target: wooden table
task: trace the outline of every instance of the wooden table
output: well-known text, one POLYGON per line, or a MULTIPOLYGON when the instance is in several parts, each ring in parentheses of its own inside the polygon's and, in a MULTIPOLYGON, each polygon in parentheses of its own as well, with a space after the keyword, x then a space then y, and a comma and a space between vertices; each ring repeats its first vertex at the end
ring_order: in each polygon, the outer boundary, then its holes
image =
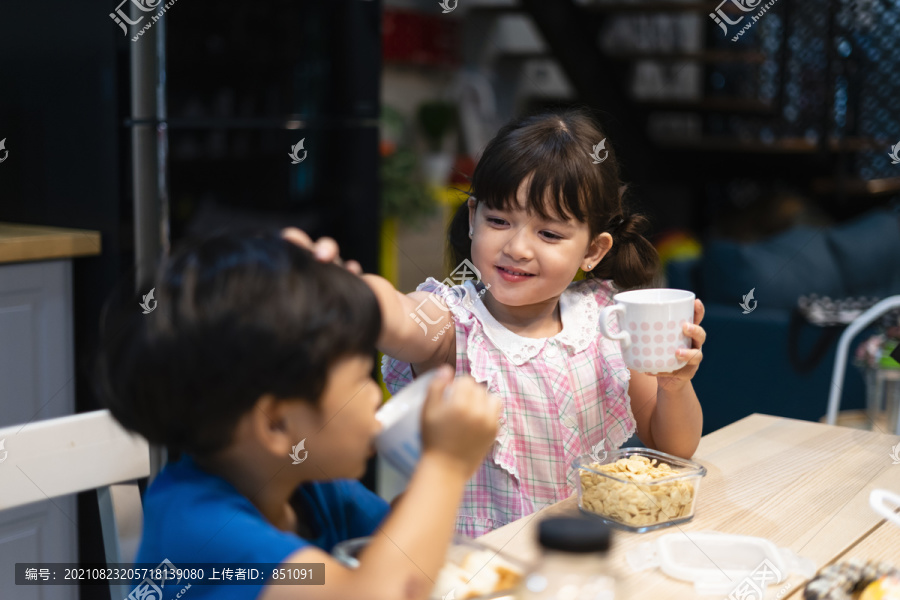
MULTIPOLYGON (((891 448, 900 441, 898 436, 758 414, 754 414, 703 437, 693 460, 706 466, 708 473, 701 483, 693 521, 643 534, 616 531, 613 541, 612 566, 622 575, 623 599, 696 598, 693 585, 670 578, 656 569, 635 573, 628 567, 624 555, 635 546, 669 533, 687 533, 705 530, 762 537, 812 560, 818 568, 853 557, 884 560, 900 568, 900 528, 877 515, 869 506, 869 494, 872 489, 883 488, 900 493, 900 465, 894 465, 890 456, 891 448)), ((577 500, 574 496, 479 538, 480 542, 528 562, 540 556, 536 540, 536 523, 545 516, 578 515, 577 500)), ((784 584, 768 586, 765 598, 801 600, 805 579, 793 574, 784 584)))

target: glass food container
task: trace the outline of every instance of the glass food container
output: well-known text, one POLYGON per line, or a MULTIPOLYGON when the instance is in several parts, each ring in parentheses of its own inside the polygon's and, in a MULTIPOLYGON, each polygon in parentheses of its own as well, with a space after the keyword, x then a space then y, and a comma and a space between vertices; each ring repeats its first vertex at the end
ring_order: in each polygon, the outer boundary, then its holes
MULTIPOLYGON (((509 557, 465 536, 456 535, 448 549, 445 564, 436 579, 434 588, 430 596, 431 600, 513 600, 512 592, 529 570, 528 565, 509 557)), ((335 545, 332 554, 335 559, 349 568, 359 568, 358 554, 371 542, 371 536, 346 540, 335 545)))
POLYGON ((688 521, 693 517, 701 479, 706 473, 706 468, 695 462, 654 450, 643 448, 624 448, 611 452, 601 461, 590 455, 582 455, 573 464, 578 480, 578 505, 582 512, 598 516, 614 527, 628 531, 640 533, 688 521))

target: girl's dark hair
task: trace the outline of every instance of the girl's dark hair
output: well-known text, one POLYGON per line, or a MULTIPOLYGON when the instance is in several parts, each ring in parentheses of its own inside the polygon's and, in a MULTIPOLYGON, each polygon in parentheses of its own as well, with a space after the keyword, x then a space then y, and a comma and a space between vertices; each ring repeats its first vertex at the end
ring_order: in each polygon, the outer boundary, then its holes
POLYGON ((144 294, 155 288, 156 308, 148 314, 141 314, 141 292, 123 302, 110 298, 101 319, 101 346, 96 365, 96 384, 103 402, 123 426, 175 451, 204 455, 228 446, 238 420, 266 393, 278 399, 302 400, 317 403, 325 387, 330 367, 341 357, 373 354, 381 326, 380 310, 373 292, 360 278, 335 265, 318 262, 310 252, 284 240, 277 233, 220 235, 185 245, 162 264, 154 281, 141 290, 144 294))
MULTIPOLYGON (((557 216, 575 219, 588 225, 591 238, 602 232, 610 232, 614 242, 611 251, 585 276, 612 280, 620 290, 649 285, 659 269, 659 257, 654 247, 642 234, 648 225, 646 217, 628 212, 623 201, 626 187, 621 181, 615 152, 608 141, 598 154, 601 158, 608 151, 606 159, 595 165, 591 157, 593 147, 606 137, 589 113, 581 109, 567 109, 519 118, 505 125, 487 145, 474 171, 470 194, 491 209, 508 210, 516 208, 516 195, 521 182, 529 175, 534 174, 527 193, 527 209, 543 218, 557 216), (549 194, 554 214, 548 215, 544 203, 549 194)), ((448 256, 451 270, 465 259, 471 260, 471 241, 469 237, 468 208, 464 202, 455 215, 448 232, 448 256)))

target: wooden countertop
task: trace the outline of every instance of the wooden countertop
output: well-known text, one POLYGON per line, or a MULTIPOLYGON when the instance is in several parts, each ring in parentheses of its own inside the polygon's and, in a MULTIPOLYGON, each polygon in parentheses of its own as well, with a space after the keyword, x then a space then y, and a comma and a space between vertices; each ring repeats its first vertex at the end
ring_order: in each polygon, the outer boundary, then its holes
POLYGON ((4 223, 0 222, 0 264, 17 262, 72 258, 73 257, 98 255, 101 251, 101 240, 100 233, 96 231, 53 227, 4 223))

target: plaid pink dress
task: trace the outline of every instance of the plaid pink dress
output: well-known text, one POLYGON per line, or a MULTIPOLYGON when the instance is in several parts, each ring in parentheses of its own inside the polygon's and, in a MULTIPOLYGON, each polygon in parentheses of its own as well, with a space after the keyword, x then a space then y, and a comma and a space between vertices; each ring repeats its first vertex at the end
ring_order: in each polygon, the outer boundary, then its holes
MULTIPOLYGON (((575 490, 575 478, 570 466, 576 457, 596 449, 615 450, 635 432, 636 424, 631 411, 628 389, 630 374, 622 358, 619 344, 601 336, 598 325, 600 309, 611 303, 615 289, 610 281, 586 280, 572 283, 559 299, 563 331, 550 338, 526 338, 509 331, 494 318, 478 298, 482 284, 469 281, 452 289, 430 277, 416 289, 438 294, 450 308, 456 324, 456 375, 468 373, 503 400, 503 411, 493 448, 475 476, 467 484, 456 523, 457 532, 474 538, 570 496, 575 490)), ((381 370, 386 386, 394 394, 412 380, 411 366, 385 355, 381 370)))

